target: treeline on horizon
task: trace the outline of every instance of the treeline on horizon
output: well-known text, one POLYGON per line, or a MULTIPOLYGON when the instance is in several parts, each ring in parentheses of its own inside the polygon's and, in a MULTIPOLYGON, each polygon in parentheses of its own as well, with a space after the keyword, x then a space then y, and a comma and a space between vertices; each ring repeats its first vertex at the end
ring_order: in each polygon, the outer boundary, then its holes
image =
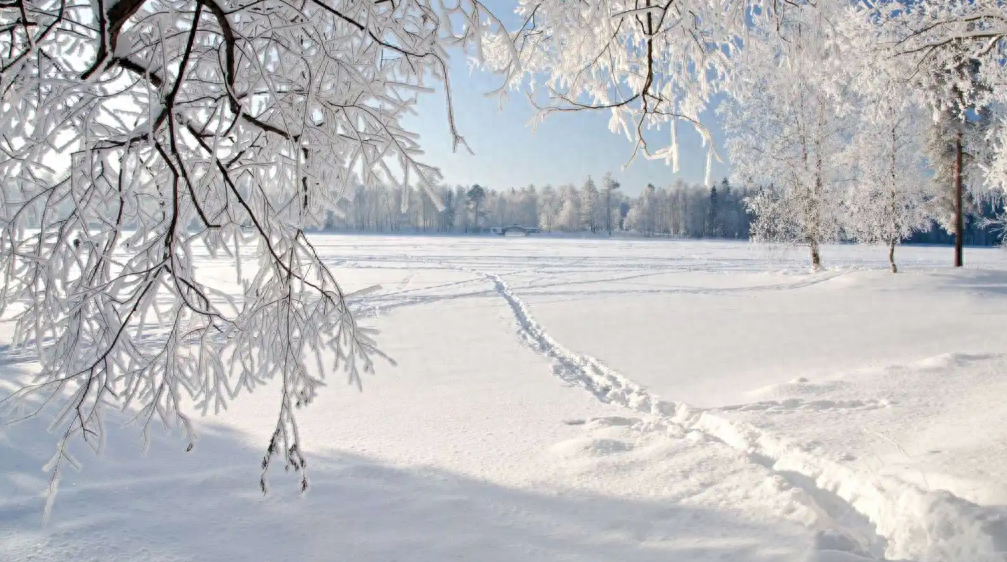
MULTIPOLYGON (((340 202, 339 211, 328 214, 324 229, 337 232, 390 233, 472 234, 491 232, 491 228, 515 225, 537 228, 545 232, 612 234, 699 239, 706 238, 749 240, 754 217, 746 202, 748 198, 773 187, 734 186, 726 178, 716 185, 708 188, 678 180, 665 188, 648 184, 636 197, 624 194, 618 183, 607 174, 599 186, 590 176, 580 188, 573 185, 514 188, 497 190, 479 186, 439 186, 432 189, 440 199, 440 209, 429 194, 421 190, 381 186, 357 186, 354 192, 340 202)), ((1003 228, 994 220, 1004 214, 1003 201, 972 201, 965 218, 964 244, 990 246, 1004 243, 1003 228)), ((955 237, 933 220, 929 228, 915 233, 902 243, 952 245, 955 237)))

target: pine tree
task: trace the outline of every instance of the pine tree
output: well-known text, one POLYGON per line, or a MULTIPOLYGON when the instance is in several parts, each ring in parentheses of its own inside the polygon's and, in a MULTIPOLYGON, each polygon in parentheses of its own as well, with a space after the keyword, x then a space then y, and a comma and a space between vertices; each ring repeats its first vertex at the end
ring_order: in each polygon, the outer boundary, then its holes
POLYGON ((966 191, 969 181, 970 170, 976 161, 974 153, 970 146, 973 139, 982 138, 982 130, 990 120, 986 108, 975 106, 976 91, 982 88, 979 82, 980 63, 976 59, 963 59, 952 69, 943 69, 935 80, 937 114, 927 144, 927 152, 934 170, 933 180, 938 187, 937 208, 938 221, 946 231, 953 233, 955 242, 954 267, 962 267, 964 262, 963 254, 965 217, 971 206, 966 191))
MULTIPOLYGON (((720 218, 722 236, 726 238, 731 238, 736 239, 741 238, 741 226, 740 224, 743 204, 732 190, 731 186, 727 178, 722 178, 718 192, 718 201, 721 208, 718 213, 720 218)), ((747 238, 748 234, 746 230, 745 237, 747 238)))
POLYGON ((444 207, 441 213, 441 231, 450 232, 454 229, 455 215, 455 201, 454 192, 450 189, 445 189, 442 196, 442 200, 444 207))
POLYGON ((706 232, 707 236, 714 237, 721 237, 721 231, 719 211, 718 194, 716 186, 712 186, 710 189, 708 214, 706 232))

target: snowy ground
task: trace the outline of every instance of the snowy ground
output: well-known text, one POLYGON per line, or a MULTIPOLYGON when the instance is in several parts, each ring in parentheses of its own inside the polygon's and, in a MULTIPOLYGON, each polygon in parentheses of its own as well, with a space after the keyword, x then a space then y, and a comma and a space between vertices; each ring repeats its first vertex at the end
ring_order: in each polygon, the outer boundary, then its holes
MULTIPOLYGON (((1007 560, 1007 252, 969 249, 966 271, 950 271, 948 248, 901 248, 901 274, 885 274, 883 250, 857 247, 826 248, 827 272, 807 274, 804 253, 729 243, 490 238, 324 237, 318 238, 350 290, 380 284, 383 288, 353 302, 365 324, 381 329, 381 347, 399 363, 366 380, 363 394, 342 386, 338 375, 301 421, 310 450, 312 489, 300 498, 293 478, 273 473, 269 496, 258 493, 258 464, 272 426, 277 397, 266 388, 235 404, 226 415, 201 421, 201 439, 191 454, 173 437, 158 438, 141 456, 135 427, 115 430, 101 459, 83 455, 84 471, 66 477, 50 523, 39 524, 44 463, 53 445, 40 420, 0 430, 0 560, 199 560, 498 561, 887 560, 948 561, 1007 560)), ((0 385, 32 370, 32 364, 9 356, 0 385)))

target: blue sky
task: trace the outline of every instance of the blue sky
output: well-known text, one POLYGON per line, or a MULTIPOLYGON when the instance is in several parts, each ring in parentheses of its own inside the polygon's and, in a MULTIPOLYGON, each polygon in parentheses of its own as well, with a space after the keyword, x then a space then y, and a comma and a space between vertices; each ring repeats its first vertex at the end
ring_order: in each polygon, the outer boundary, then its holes
MULTIPOLYGON (((500 110, 497 98, 484 95, 500 86, 500 77, 484 72, 471 72, 461 53, 453 53, 451 72, 457 126, 475 154, 470 154, 462 147, 453 154, 442 94, 424 96, 419 103, 418 115, 409 117, 404 125, 421 134, 427 162, 440 168, 447 184, 471 185, 475 183, 495 189, 573 183, 579 186, 590 175, 597 181, 607 172, 612 172, 627 194, 637 194, 648 184, 667 185, 679 178, 690 183, 702 183, 707 152, 698 134, 687 124, 679 125, 680 173, 673 174, 670 166, 663 161, 649 161, 639 156, 625 171, 621 169, 631 155, 632 146, 625 136, 612 133, 608 128, 609 112, 571 113, 551 116, 533 132, 527 121, 534 115, 534 109, 521 92, 512 92, 509 99, 500 110)), ((705 121, 712 129, 720 152, 725 160, 722 131, 711 113, 705 121)), ((727 164, 714 162, 713 179, 718 181, 730 172, 727 164)), ((655 141, 667 143, 670 134, 666 129, 649 134, 655 141)), ((488 2, 491 7, 512 3, 506 0, 488 2)))

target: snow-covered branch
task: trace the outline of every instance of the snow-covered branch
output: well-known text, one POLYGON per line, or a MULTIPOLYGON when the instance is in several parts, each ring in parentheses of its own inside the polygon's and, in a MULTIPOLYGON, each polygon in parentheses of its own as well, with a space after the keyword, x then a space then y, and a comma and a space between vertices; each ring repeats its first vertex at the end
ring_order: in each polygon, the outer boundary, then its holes
MULTIPOLYGON (((439 180, 439 171, 423 163, 416 135, 400 125, 428 84, 445 81, 448 45, 481 46, 480 26, 456 28, 458 16, 479 19, 487 12, 479 3, 443 4, 427 0, 377 1, 315 0, 293 4, 279 0, 16 0, 0 4, 0 89, 3 95, 0 152, 0 266, 5 277, 0 305, 17 318, 16 345, 35 348, 42 367, 33 382, 4 402, 17 418, 34 397, 60 405, 52 427, 61 435, 51 468, 54 493, 72 439, 80 438, 98 450, 103 440, 102 410, 111 407, 132 411, 146 432, 153 421, 184 428, 191 447, 196 440, 188 414, 222 409, 242 391, 276 379, 281 397, 275 433, 267 448, 263 469, 275 455, 297 471, 306 468, 295 409, 309 404, 328 373, 343 369, 355 385, 379 355, 371 333, 352 318, 341 287, 304 232, 322 224, 350 187, 381 182, 430 190, 439 180), (236 274, 223 277, 194 268, 194 257, 207 254, 233 260, 236 274)), ((449 127, 457 143, 464 143, 455 127, 448 88, 449 127)))

